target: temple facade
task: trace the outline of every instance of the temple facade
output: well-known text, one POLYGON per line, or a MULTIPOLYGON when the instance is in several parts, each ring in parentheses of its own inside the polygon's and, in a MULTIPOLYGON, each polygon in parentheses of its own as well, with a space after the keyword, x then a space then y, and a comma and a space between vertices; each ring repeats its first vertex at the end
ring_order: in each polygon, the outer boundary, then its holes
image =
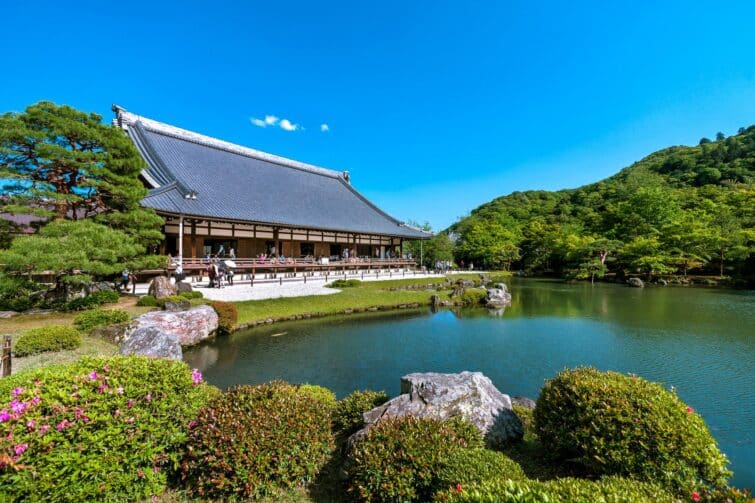
POLYGON ((153 209, 165 219, 163 253, 172 255, 183 262, 195 262, 209 255, 228 256, 232 250, 236 257, 254 259, 261 256, 320 261, 334 261, 343 258, 347 249, 348 258, 369 261, 403 258, 403 240, 428 239, 431 234, 402 223, 381 210, 358 192, 351 184, 349 173, 325 169, 227 142, 182 129, 131 113, 114 104, 114 124, 126 131, 147 163, 141 177, 150 191, 141 204, 153 209))

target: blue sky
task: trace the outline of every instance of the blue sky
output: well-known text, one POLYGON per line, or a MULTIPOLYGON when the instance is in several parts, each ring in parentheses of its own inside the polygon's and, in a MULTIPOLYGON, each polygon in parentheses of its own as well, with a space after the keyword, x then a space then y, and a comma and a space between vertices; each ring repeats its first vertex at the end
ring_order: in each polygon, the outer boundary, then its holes
POLYGON ((2 5, 0 44, 6 50, 0 87, 0 111, 22 110, 27 104, 46 99, 112 117, 109 106, 115 102, 136 113, 252 147, 334 169, 351 171, 354 186, 395 217, 429 222, 440 230, 481 203, 516 190, 570 188, 603 178, 656 149, 675 144, 695 144, 701 138, 755 123, 755 2, 500 2, 391 1, 371 2, 133 2, 16 2, 2 5), (272 126, 258 127, 251 120, 278 117, 272 126))

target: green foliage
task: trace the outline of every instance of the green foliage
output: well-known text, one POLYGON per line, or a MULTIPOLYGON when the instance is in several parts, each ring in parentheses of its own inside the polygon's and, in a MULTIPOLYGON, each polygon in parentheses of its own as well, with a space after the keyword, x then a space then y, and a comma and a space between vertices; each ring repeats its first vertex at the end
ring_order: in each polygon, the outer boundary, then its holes
POLYGON ((196 299, 202 299, 203 297, 203 293, 199 291, 192 291, 190 292, 185 292, 178 295, 181 297, 183 297, 189 300, 196 299))
POLYGON ((72 300, 63 306, 63 310, 68 311, 75 311, 96 308, 107 303, 117 303, 119 300, 119 293, 115 291, 103 291, 94 292, 84 297, 72 300))
POLYGON ((129 314, 125 311, 118 309, 109 310, 95 309, 94 310, 86 311, 76 316, 74 320, 74 326, 83 333, 88 333, 94 328, 98 326, 105 326, 125 322, 130 319, 129 314))
POLYGON ((512 406, 514 412, 520 420, 523 426, 525 434, 534 432, 534 411, 531 409, 517 405, 512 406))
POLYGON ((215 301, 211 305, 218 315, 218 330, 217 328, 218 335, 228 335, 232 332, 235 325, 238 320, 238 312, 234 304, 229 302, 215 301))
POLYGON ((466 306, 477 306, 483 304, 487 295, 487 291, 483 289, 479 289, 475 288, 473 289, 467 288, 469 289, 465 289, 461 297, 462 304, 466 306))
POLYGON ((625 275, 638 272, 651 276, 679 273, 684 274, 691 270, 723 276, 727 272, 742 276, 755 274, 752 258, 755 245, 755 127, 750 127, 733 136, 696 147, 674 147, 654 153, 611 178, 573 190, 516 192, 482 205, 447 230, 458 236, 454 253, 456 258, 490 267, 511 265, 531 272, 594 280, 608 274, 625 275))
POLYGON ((16 357, 20 357, 47 352, 58 351, 78 348, 81 344, 81 335, 76 329, 66 326, 53 326, 41 327, 29 330, 23 333, 15 343, 13 351, 16 357))
POLYGON ((482 436, 477 428, 465 421, 457 420, 445 422, 431 419, 423 419, 407 416, 402 418, 385 420, 369 430, 366 435, 354 444, 350 453, 349 482, 349 492, 363 501, 387 502, 404 501, 427 501, 435 490, 438 472, 451 454, 458 449, 469 448, 481 448, 483 444, 482 436))
POLYGON ((0 424, 0 501, 91 501, 105 498, 117 501, 140 501, 162 492, 182 457, 189 422, 205 402, 219 391, 200 382, 201 377, 192 374, 183 362, 141 357, 122 357, 100 358, 85 357, 72 364, 43 367, 13 375, 0 381, 0 413, 24 409, 0 424))
POLYGON ((450 488, 455 488, 457 484, 466 485, 471 483, 482 482, 496 478, 518 480, 527 479, 520 465, 502 453, 487 449, 459 449, 451 453, 442 463, 436 474, 436 480, 434 485, 437 490, 442 490, 450 488))
POLYGON ((148 298, 143 302, 147 302, 143 305, 152 306, 154 305, 162 307, 168 302, 179 303, 185 301, 190 301, 195 299, 199 299, 203 298, 202 292, 196 291, 186 292, 170 296, 164 297, 160 299, 156 299, 150 295, 146 295, 141 298, 148 298))
POLYGON ((153 295, 145 295, 140 297, 136 304, 137 306, 144 307, 158 307, 158 302, 153 295))
POLYGON ((279 381, 257 386, 240 386, 232 388, 203 408, 192 425, 187 453, 181 465, 182 477, 188 483, 190 491, 201 498, 230 499, 245 499, 273 496, 281 491, 312 480, 325 463, 334 446, 329 410, 307 393, 294 386, 279 381))
POLYGON ((388 395, 383 391, 377 391, 365 390, 363 391, 355 391, 343 399, 339 401, 333 415, 333 425, 335 430, 341 434, 345 435, 349 435, 357 431, 364 426, 362 414, 383 404, 389 400, 388 395))
POLYGON ((361 281, 356 279, 338 279, 326 286, 330 288, 344 288, 357 287, 361 285, 361 281))
POLYGON ((509 480, 502 478, 494 478, 490 480, 450 489, 436 495, 435 501, 454 503, 589 503, 597 502, 612 503, 672 503, 674 498, 657 485, 616 477, 606 477, 597 481, 571 478, 565 478, 542 482, 535 480, 509 480))
POLYGON ((334 393, 328 389, 321 386, 309 384, 301 384, 298 389, 299 393, 308 397, 318 402, 329 411, 333 411, 337 405, 337 399, 334 393))
POLYGON ((681 494, 698 487, 724 487, 730 472, 726 470, 727 458, 720 452, 703 419, 671 392, 659 385, 640 378, 627 376, 613 372, 600 372, 592 367, 564 371, 548 382, 542 390, 534 412, 536 430, 545 448, 557 459, 577 459, 591 473, 597 475, 610 474, 623 475, 658 483, 681 494))
POLYGON ((0 273, 0 310, 15 311, 19 312, 34 308, 39 304, 39 301, 32 296, 39 291, 39 287, 24 277, 17 277, 7 276, 0 273))

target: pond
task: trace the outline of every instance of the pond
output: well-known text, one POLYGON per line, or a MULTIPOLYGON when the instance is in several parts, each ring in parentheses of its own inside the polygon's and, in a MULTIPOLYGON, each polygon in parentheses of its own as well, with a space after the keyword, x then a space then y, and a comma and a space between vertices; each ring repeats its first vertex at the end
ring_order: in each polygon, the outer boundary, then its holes
POLYGON ((428 310, 349 316, 278 324, 252 329, 189 350, 185 356, 190 365, 200 368, 208 381, 223 388, 237 383, 260 383, 275 379, 327 386, 341 397, 356 389, 386 390, 391 396, 399 392, 399 377, 410 372, 439 372, 482 371, 504 393, 536 398, 545 380, 564 368, 584 365, 638 375, 676 389, 682 399, 703 415, 735 471, 734 485, 754 487, 755 481, 755 292, 676 287, 636 289, 611 284, 567 284, 555 281, 511 279, 512 306, 495 315, 483 309, 432 312, 428 310))

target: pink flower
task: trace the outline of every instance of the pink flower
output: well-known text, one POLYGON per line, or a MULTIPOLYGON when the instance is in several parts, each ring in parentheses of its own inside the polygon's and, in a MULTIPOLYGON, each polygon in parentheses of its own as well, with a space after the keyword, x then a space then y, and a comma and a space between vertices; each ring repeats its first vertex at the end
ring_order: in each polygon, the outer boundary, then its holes
POLYGON ((134 417, 130 417, 125 420, 126 423, 132 423, 136 420, 135 419, 134 417))
POLYGON ((50 427, 50 425, 46 424, 44 425, 43 425, 39 428, 39 432, 44 435, 45 434, 49 431, 50 427))
POLYGON ((25 444, 21 444, 14 446, 14 451, 16 455, 22 455, 28 448, 28 443, 23 443, 25 444))
POLYGON ((118 394, 122 394, 124 393, 124 389, 123 387, 119 387, 116 389, 116 393, 118 394))
POLYGON ((686 409, 687 413, 691 413, 690 414, 694 412, 694 409, 691 407, 687 406, 686 409))
POLYGON ((11 417, 10 413, 6 412, 8 411, 4 409, 0 411, 0 423, 7 421, 11 419, 11 417))
POLYGON ((91 381, 97 380, 98 376, 96 370, 93 370, 88 376, 91 381))
POLYGON ((133 406, 133 400, 131 399, 129 399, 127 403, 127 407, 130 408, 133 406))
POLYGON ((461 493, 462 491, 462 485, 457 483, 455 489, 457 493, 461 493))
POLYGON ((27 423, 27 427, 29 430, 33 430, 35 426, 36 422, 33 420, 29 420, 27 423))
POLYGON ((98 392, 101 393, 102 393, 108 389, 108 388, 103 382, 98 388, 98 392))
POLYGON ((61 432, 68 427, 69 427, 73 424, 71 422, 66 419, 64 419, 64 420, 59 423, 58 422, 57 429, 60 433, 61 432))
POLYGON ((120 413, 120 410, 118 409, 116 409, 113 414, 115 418, 119 417, 120 413))
POLYGON ((198 385, 199 383, 203 382, 203 378, 201 372, 197 369, 193 369, 192 372, 192 380, 194 385, 198 385))
POLYGON ((31 401, 35 405, 40 403, 41 402, 41 398, 39 396, 35 396, 31 401))
POLYGON ((149 393, 148 393, 145 398, 146 401, 149 402, 152 400, 151 394, 149 393))
POLYGON ((15 398, 19 396, 24 390, 25 389, 21 387, 17 387, 13 389, 12 393, 12 397, 15 398))
POLYGON ((700 495, 697 491, 693 491, 691 495, 692 499, 692 500, 696 502, 700 500, 700 495))
POLYGON ((16 399, 11 402, 11 410, 15 413, 19 413, 19 414, 24 412, 27 406, 25 402, 21 402, 16 399))
POLYGON ((196 426, 197 422, 196 420, 191 420, 188 424, 188 428, 194 428, 196 426))

